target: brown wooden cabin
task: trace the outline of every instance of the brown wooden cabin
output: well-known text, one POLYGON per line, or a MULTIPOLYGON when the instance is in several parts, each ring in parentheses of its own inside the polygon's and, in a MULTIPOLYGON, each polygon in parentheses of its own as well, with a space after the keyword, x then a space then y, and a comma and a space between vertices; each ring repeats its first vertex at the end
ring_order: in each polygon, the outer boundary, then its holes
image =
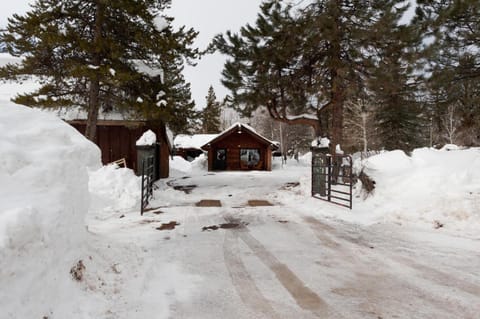
POLYGON ((258 134, 250 127, 244 124, 236 123, 233 126, 221 133, 215 138, 201 147, 208 152, 208 171, 234 170, 263 170, 270 171, 272 167, 272 151, 278 148, 273 142, 258 134))
MULTIPOLYGON (((102 158, 103 165, 125 158, 128 167, 136 171, 142 168, 138 167, 137 159, 136 142, 147 130, 151 130, 156 134, 159 145, 160 153, 160 178, 165 178, 169 176, 169 162, 172 146, 167 135, 166 126, 162 123, 138 120, 98 120, 97 127, 97 135, 95 143, 101 148, 102 158)), ((78 130, 80 133, 85 134, 86 124, 86 120, 68 120, 67 122, 78 130)))

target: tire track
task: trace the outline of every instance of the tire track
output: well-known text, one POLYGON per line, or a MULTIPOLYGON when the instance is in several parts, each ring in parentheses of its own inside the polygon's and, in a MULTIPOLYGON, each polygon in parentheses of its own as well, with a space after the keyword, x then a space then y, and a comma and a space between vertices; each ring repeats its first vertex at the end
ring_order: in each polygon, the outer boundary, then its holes
MULTIPOLYGON (((329 317, 341 318, 338 313, 334 316, 327 303, 316 294, 316 293, 306 286, 304 282, 296 276, 294 272, 289 269, 288 266, 280 262, 263 244, 250 234, 248 228, 243 227, 239 229, 232 229, 233 236, 235 236, 243 241, 264 265, 272 271, 279 282, 289 293, 293 298, 299 307, 314 314, 318 317, 324 318, 329 317)), ((233 257, 228 254, 229 246, 224 247, 224 252, 230 261, 233 257)), ((224 218, 229 222, 239 222, 230 217, 224 218)), ((234 266, 238 267, 239 262, 238 259, 234 266)), ((258 290, 255 285, 254 291, 258 290)), ((231 236, 226 233, 226 237, 231 236)), ((246 272, 246 268, 241 270, 246 272)), ((250 276, 248 275, 249 279, 252 280, 250 276)))
MULTIPOLYGON (((317 238, 328 247, 336 246, 336 255, 356 266, 355 271, 357 278, 354 285, 339 289, 332 289, 338 292, 345 291, 349 295, 354 296, 362 291, 368 298, 366 303, 369 309, 379 313, 381 309, 376 309, 368 300, 385 300, 385 295, 382 296, 382 291, 387 292, 393 287, 401 288, 396 292, 402 295, 402 291, 408 295, 414 295, 428 303, 435 305, 435 309, 448 313, 453 309, 461 310, 465 314, 470 314, 472 310, 478 312, 479 306, 467 307, 464 302, 432 293, 429 289, 421 288, 417 284, 401 280, 388 270, 393 265, 400 265, 404 268, 416 272, 418 277, 426 280, 432 284, 450 289, 457 289, 474 296, 478 296, 480 292, 480 287, 464 280, 456 277, 451 274, 421 263, 409 257, 395 255, 381 247, 375 247, 375 251, 371 250, 373 248, 365 238, 354 238, 349 235, 345 236, 336 229, 311 216, 303 218, 310 226, 317 238), (387 270, 383 273, 372 274, 370 270, 383 264, 382 268, 387 270), (331 238, 343 239, 345 245, 331 238)), ((381 303, 375 303, 378 307, 381 303)))
POLYGON ((253 280, 241 259, 238 247, 238 237, 236 232, 226 231, 225 234, 223 249, 225 263, 233 284, 243 303, 253 309, 256 313, 260 313, 266 318, 281 318, 275 311, 268 300, 260 291, 253 280))

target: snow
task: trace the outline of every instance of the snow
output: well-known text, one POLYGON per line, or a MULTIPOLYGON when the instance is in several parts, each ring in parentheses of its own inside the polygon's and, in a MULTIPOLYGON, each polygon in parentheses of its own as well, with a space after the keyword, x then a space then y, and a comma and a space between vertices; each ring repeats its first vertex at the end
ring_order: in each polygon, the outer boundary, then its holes
POLYGON ((163 31, 169 27, 169 22, 163 17, 159 15, 157 15, 154 20, 154 23, 158 31, 162 32, 163 31))
POLYGON ((181 173, 190 173, 192 169, 191 165, 192 164, 183 158, 184 157, 178 156, 173 156, 173 157, 170 161, 170 169, 174 171, 177 171, 181 173))
POLYGON ((424 223, 432 225, 436 221, 442 222, 446 228, 469 231, 477 229, 480 225, 480 149, 469 149, 453 152, 424 148, 414 150, 410 158, 401 151, 389 152, 377 155, 364 161, 365 172, 376 181, 376 188, 373 196, 358 205, 359 214, 363 215, 374 207, 378 207, 373 215, 377 215, 381 211, 381 218, 399 222, 424 223))
MULTIPOLYGON (((17 105, 9 101, 11 95, 36 85, 34 80, 18 84, 0 84, 0 278, 0 306, 2 318, 218 318, 343 318, 388 317, 394 314, 402 318, 422 317, 449 318, 453 312, 457 317, 474 318, 478 313, 480 250, 480 149, 448 145, 440 150, 420 148, 408 155, 401 151, 383 152, 364 160, 355 160, 355 171, 363 170, 377 182, 374 192, 367 196, 356 184, 353 210, 338 207, 311 197, 311 152, 281 165, 275 157, 272 172, 207 172, 207 157, 203 154, 192 162, 174 156, 170 163, 170 179, 156 181, 153 198, 144 217, 139 214, 140 179, 132 170, 111 165, 100 167, 100 151, 74 129, 50 114, 17 105), (85 266, 82 281, 74 281, 69 271, 80 259, 85 266), (206 199, 220 200, 222 207, 196 207, 197 202, 206 199), (203 227, 240 222, 240 228, 209 230, 203 227), (273 206, 251 207, 248 200, 268 200, 273 206), (158 227, 169 222, 178 222, 176 229, 161 231, 158 227)), ((141 143, 151 144, 153 139, 148 132, 141 143)))
POLYGON ((443 151, 452 151, 458 150, 462 149, 458 146, 453 144, 448 144, 444 145, 441 149, 443 151))
POLYGON ((142 136, 136 141, 136 145, 139 146, 147 146, 155 144, 157 140, 156 134, 152 131, 150 130, 145 131, 142 136))
POLYGON ((116 165, 108 165, 100 168, 100 169, 89 172, 89 189, 93 199, 93 204, 97 207, 95 211, 108 214, 113 212, 116 213, 124 213, 140 208, 141 184, 141 177, 136 176, 132 170, 127 168, 121 168, 116 165))
POLYGON ((155 239, 145 242, 129 237, 126 241, 116 240, 102 234, 102 230, 111 228, 125 214, 125 219, 138 216, 140 181, 131 170, 110 165, 101 168, 99 149, 70 126, 53 115, 10 103, 9 105, 0 105, 0 127, 2 134, 0 141, 0 286, 0 306, 2 318, 112 318, 125 319, 141 317, 146 318, 169 318, 172 305, 180 301, 186 302, 201 281, 200 277, 183 272, 177 262, 158 261, 164 253, 155 239), (84 266, 81 278, 78 282, 72 278, 71 270, 80 260, 84 266), (108 227, 102 228, 103 222, 107 223, 108 227))
POLYGON ((311 154, 307 153, 270 172, 207 172, 207 159, 204 154, 190 163, 176 156, 170 161, 171 177, 156 183, 150 210, 140 217, 139 210, 140 179, 130 170, 112 165, 101 167, 99 150, 68 125, 51 115, 19 106, 0 106, 0 195, 0 307, 7 318, 214 318, 276 318, 364 318, 366 304, 374 304, 374 317, 395 313, 404 319, 420 314, 425 317, 448 318, 451 312, 445 312, 444 303, 459 317, 474 317, 478 310, 476 304, 480 283, 478 275, 479 257, 480 149, 459 149, 455 151, 416 149, 410 157, 400 151, 385 152, 357 163, 357 169, 363 167, 377 182, 374 195, 355 197, 353 212, 310 197, 311 154), (82 281, 71 279, 70 270, 80 259, 85 266, 82 281), (223 207, 197 207, 196 203, 204 199, 218 199, 223 207), (226 223, 240 223, 240 228, 209 230, 204 228, 226 223), (251 207, 248 200, 268 200, 273 206, 251 207), (176 229, 160 231, 160 225, 177 222, 176 229), (444 227, 435 230, 432 221, 437 219, 444 227))
POLYGON ((250 125, 239 122, 236 122, 229 127, 219 134, 216 136, 218 137, 231 130, 236 128, 239 132, 240 131, 243 129, 250 131, 253 134, 264 140, 269 143, 275 146, 276 146, 276 143, 266 138, 261 135, 252 127, 250 125))
POLYGON ((173 142, 174 140, 173 136, 174 136, 172 131, 167 125, 166 128, 166 135, 170 150, 171 148, 172 150, 173 144, 174 146, 173 142))
POLYGON ((317 115, 313 114, 305 113, 306 114, 294 115, 296 116, 290 115, 286 116, 287 120, 307 119, 312 120, 318 120, 318 119, 317 115))
POLYGON ((319 137, 312 141, 311 146, 316 147, 324 148, 325 147, 329 147, 330 143, 330 140, 328 138, 324 137, 319 137))
POLYGON ((174 140, 174 144, 175 148, 188 148, 201 149, 201 147, 218 136, 218 134, 198 134, 192 135, 180 134, 176 136, 174 140))
POLYGON ((138 71, 145 74, 146 75, 154 77, 159 75, 162 83, 164 82, 164 70, 158 67, 153 67, 141 60, 132 60, 132 62, 135 66, 138 71))
POLYGON ((89 206, 88 178, 87 167, 96 168, 100 166, 100 150, 82 136, 72 127, 55 117, 26 107, 11 105, 0 105, 0 128, 2 135, 0 142, 0 232, 0 293, 0 306, 3 316, 14 318, 42 317, 54 310, 59 317, 67 317, 80 311, 83 296, 69 277, 69 270, 85 250, 84 240, 87 235, 84 224, 84 218, 89 206))

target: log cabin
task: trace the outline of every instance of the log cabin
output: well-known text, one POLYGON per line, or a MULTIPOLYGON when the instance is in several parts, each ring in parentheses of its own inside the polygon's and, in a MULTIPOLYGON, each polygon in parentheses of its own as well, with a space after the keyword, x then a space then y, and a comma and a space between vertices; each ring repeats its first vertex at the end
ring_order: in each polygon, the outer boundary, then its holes
POLYGON ((236 123, 201 147, 208 152, 208 171, 237 170, 260 170, 271 171, 272 167, 272 151, 278 149, 277 145, 259 134, 252 128, 246 124, 236 123))

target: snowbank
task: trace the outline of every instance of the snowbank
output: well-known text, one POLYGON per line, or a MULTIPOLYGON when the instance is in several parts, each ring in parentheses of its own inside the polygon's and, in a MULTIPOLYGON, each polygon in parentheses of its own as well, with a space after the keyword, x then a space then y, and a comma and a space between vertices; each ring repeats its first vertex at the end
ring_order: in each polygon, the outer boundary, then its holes
POLYGON ((182 175, 187 174, 198 174, 206 172, 208 169, 208 162, 206 154, 202 154, 196 158, 192 162, 186 161, 183 157, 179 156, 174 156, 170 161, 170 168, 173 175, 178 174, 182 175))
POLYGON ((87 140, 72 127, 55 117, 29 108, 10 104, 6 107, 3 103, 0 107, 0 129, 2 133, 0 144, 0 241, 0 307, 3 316, 11 318, 27 318, 47 316, 54 310, 59 317, 68 317, 78 308, 77 301, 72 295, 77 288, 69 273, 70 269, 83 252, 86 233, 84 219, 89 206, 88 178, 87 167, 95 168, 100 166, 100 151, 96 146, 87 140))
POLYGON ((176 171, 183 173, 189 173, 191 170, 191 163, 184 159, 183 157, 179 156, 173 156, 173 157, 170 161, 170 169, 176 171))
POLYGON ((101 212, 106 213, 122 213, 131 211, 139 208, 140 204, 141 190, 141 177, 136 176, 132 170, 127 168, 120 168, 116 165, 107 165, 89 173, 90 178, 89 183, 89 189, 93 198, 93 204, 91 208, 97 215, 101 212))
POLYGON ((447 151, 424 148, 413 150, 411 158, 401 151, 386 152, 372 157, 363 161, 364 170, 376 183, 376 187, 372 196, 356 202, 353 214, 360 214, 363 218, 377 220, 388 220, 400 222, 425 222, 431 224, 442 224, 447 228, 463 229, 480 226, 480 149, 470 149, 460 150, 448 147, 457 151, 447 151))

